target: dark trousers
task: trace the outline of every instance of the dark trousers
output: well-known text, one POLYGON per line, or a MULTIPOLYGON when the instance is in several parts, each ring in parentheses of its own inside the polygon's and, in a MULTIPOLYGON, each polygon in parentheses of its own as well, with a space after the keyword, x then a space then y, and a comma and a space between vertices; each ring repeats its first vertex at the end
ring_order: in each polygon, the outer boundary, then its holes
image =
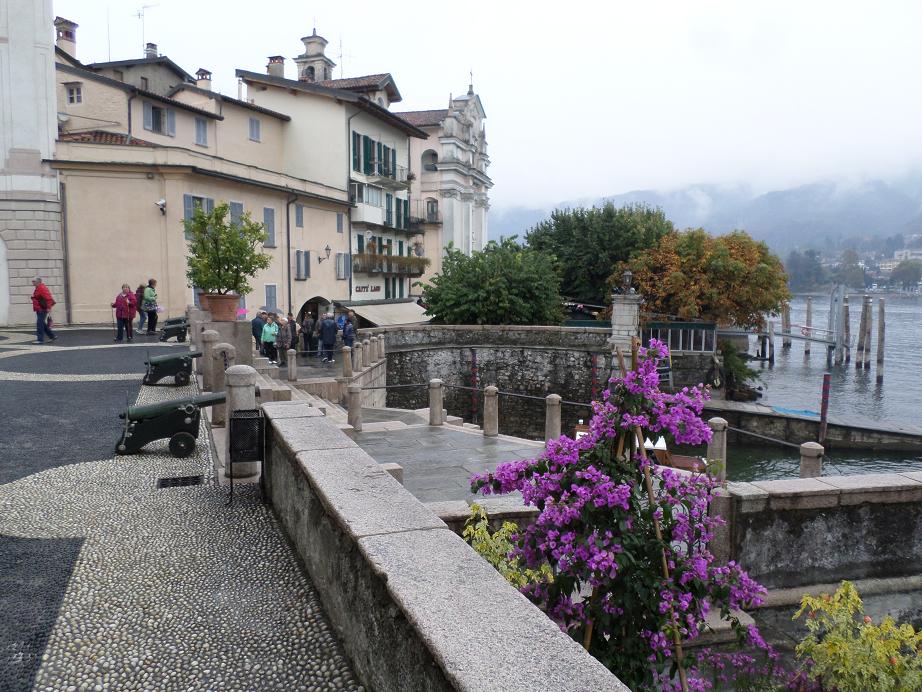
POLYGON ((263 342, 263 347, 266 358, 267 357, 272 361, 278 361, 278 355, 276 347, 274 343, 267 342, 263 342))
POLYGON ((305 349, 308 353, 310 355, 316 356, 317 341, 315 337, 311 335, 306 334, 302 334, 305 346, 305 349))
POLYGON ((147 333, 150 334, 155 333, 158 319, 158 314, 156 310, 147 311, 148 318, 147 325, 147 333))
POLYGON ((38 343, 44 342, 44 337, 47 335, 49 339, 55 340, 56 336, 52 330, 48 327, 48 311, 36 311, 36 335, 38 343))
POLYGON ((322 347, 322 356, 323 360, 333 360, 333 353, 334 343, 329 343, 323 342, 322 347))
POLYGON ((117 334, 116 341, 123 341, 123 336, 127 334, 127 337, 130 341, 133 337, 133 321, 129 318, 118 318, 117 323, 117 334))

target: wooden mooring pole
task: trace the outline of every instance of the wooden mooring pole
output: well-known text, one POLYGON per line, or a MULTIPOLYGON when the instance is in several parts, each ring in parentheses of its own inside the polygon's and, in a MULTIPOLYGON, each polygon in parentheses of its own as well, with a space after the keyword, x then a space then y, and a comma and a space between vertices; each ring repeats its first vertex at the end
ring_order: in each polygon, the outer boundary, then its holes
POLYGON ((791 330, 790 303, 785 302, 782 308, 782 348, 787 349, 791 348, 791 340, 790 336, 791 330))
POLYGON ((878 304, 878 330, 877 353, 877 361, 876 382, 879 384, 883 382, 884 370, 885 325, 885 301, 881 297, 878 304))
MULTIPOLYGON (((811 331, 812 324, 813 302, 812 297, 807 297, 806 306, 806 320, 805 320, 807 332, 806 336, 812 337, 812 329, 811 331)), ((804 340, 804 355, 809 357, 811 350, 811 342, 808 340, 804 340)))
POLYGON ((828 409, 830 396, 831 378, 830 373, 825 373, 823 379, 821 405, 820 430, 819 435, 819 443, 822 444, 826 438, 827 427, 828 409))
POLYGON ((864 364, 864 369, 869 371, 871 362, 871 349, 872 339, 873 317, 873 307, 872 298, 869 296, 865 296, 865 301, 867 304, 867 309, 868 315, 866 325, 864 364))
POLYGON ((850 339, 851 334, 850 327, 850 313, 848 296, 846 295, 843 301, 843 314, 844 344, 844 361, 846 364, 850 362, 851 358, 850 339))
POLYGON ((769 321, 768 326, 768 334, 767 338, 768 344, 768 361, 770 365, 775 363, 775 325, 774 321, 769 321))
POLYGON ((862 300, 862 307, 860 316, 858 336, 855 365, 857 369, 863 368, 864 358, 866 333, 866 329, 868 318, 868 306, 866 300, 862 300))

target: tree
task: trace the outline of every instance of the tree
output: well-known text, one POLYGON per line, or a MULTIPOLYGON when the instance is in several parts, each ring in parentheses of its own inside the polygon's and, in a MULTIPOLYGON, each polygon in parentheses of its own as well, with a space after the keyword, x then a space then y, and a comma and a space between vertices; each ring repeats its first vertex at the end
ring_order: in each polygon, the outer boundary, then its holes
POLYGON ((550 220, 540 223, 525 235, 528 247, 554 255, 556 269, 561 280, 561 293, 569 299, 590 304, 603 305, 609 299, 604 285, 615 266, 630 259, 638 252, 653 247, 664 235, 673 230, 673 226, 661 209, 655 209, 643 204, 627 205, 618 209, 610 202, 600 208, 556 210, 552 214, 550 220))
POLYGON ((555 272, 552 258, 544 253, 519 245, 513 237, 500 242, 490 241, 482 252, 474 252, 469 257, 449 244, 443 257, 441 273, 433 277, 428 285, 423 286, 423 300, 427 307, 427 312, 440 322, 452 324, 559 324, 562 320, 559 280, 555 272))
MULTIPOLYGON (((764 313, 777 314, 783 303, 790 297, 783 265, 763 241, 754 241, 745 231, 735 231, 724 236, 712 237, 702 229, 668 233, 656 247, 639 254, 630 264, 638 290, 644 297, 648 309, 686 319, 698 318, 750 328, 762 325, 764 313)), ((622 266, 608 279, 611 286, 620 283, 622 266)))
POLYGON ((789 284, 792 291, 802 292, 814 290, 828 282, 828 275, 821 263, 819 253, 814 250, 807 250, 803 252, 792 250, 784 264, 784 267, 789 279, 789 284))
POLYGON ((854 249, 848 248, 842 252, 839 266, 835 273, 834 277, 836 281, 852 288, 860 289, 864 289, 867 283, 865 271, 859 264, 859 255, 854 249))
POLYGON ((904 290, 908 290, 916 288, 922 276, 922 264, 916 260, 903 260, 893 269, 890 275, 891 282, 900 284, 904 290))
POLYGON ((257 249, 266 241, 267 235, 262 224, 252 221, 247 211, 237 222, 228 222, 229 205, 221 202, 210 213, 198 208, 191 219, 184 221, 189 247, 187 259, 187 275, 190 285, 201 289, 207 293, 227 294, 232 292, 241 295, 248 294, 252 289, 247 280, 266 268, 270 265, 271 257, 257 249))

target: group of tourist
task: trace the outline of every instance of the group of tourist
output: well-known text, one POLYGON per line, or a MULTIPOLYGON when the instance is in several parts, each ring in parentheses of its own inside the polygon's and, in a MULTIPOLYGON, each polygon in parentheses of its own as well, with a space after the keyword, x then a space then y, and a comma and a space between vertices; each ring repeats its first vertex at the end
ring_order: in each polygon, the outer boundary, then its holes
POLYGON ((302 350, 310 356, 319 357, 323 363, 334 363, 333 350, 340 330, 344 345, 352 347, 355 337, 354 314, 342 315, 335 321, 332 313, 324 313, 318 320, 308 311, 299 325, 290 311, 286 316, 261 310, 251 322, 252 334, 260 354, 268 358, 272 364, 285 365, 288 350, 293 348, 297 350, 299 343, 303 344, 302 350))
POLYGON ((133 319, 138 315, 138 331, 143 330, 146 321, 148 326, 147 331, 148 336, 155 334, 158 317, 158 307, 156 288, 157 283, 156 279, 150 279, 146 285, 142 284, 132 291, 129 284, 123 284, 120 292, 111 306, 115 311, 115 317, 117 324, 117 333, 115 337, 115 342, 122 342, 126 337, 129 342, 133 340, 133 319))

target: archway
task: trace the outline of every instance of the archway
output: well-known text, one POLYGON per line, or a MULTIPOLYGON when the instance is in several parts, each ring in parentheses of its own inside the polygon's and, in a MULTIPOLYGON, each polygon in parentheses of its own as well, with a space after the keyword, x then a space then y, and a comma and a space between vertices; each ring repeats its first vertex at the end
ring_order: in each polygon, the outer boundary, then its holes
POLYGON ((0 325, 5 326, 9 324, 10 296, 9 271, 7 257, 7 247, 4 240, 0 237, 0 325))
POLYGON ((309 313, 316 319, 320 313, 331 309, 332 305, 331 301, 322 296, 314 296, 303 303, 295 316, 298 323, 302 322, 306 314, 309 313))
POLYGON ((438 161, 438 156, 435 150, 429 149, 422 153, 421 160, 422 170, 427 171, 432 171, 437 170, 436 165, 438 161))

